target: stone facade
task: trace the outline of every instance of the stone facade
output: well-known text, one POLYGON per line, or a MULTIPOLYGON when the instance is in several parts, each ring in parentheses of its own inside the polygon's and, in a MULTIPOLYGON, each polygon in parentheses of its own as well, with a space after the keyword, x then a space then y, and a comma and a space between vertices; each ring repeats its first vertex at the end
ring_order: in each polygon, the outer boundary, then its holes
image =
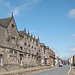
POLYGON ((5 66, 7 68, 8 65, 10 68, 10 65, 17 65, 27 67, 37 66, 44 65, 49 65, 49 48, 47 45, 46 47, 44 43, 40 43, 39 38, 39 36, 36 40, 35 35, 33 38, 33 35, 28 32, 27 34, 26 29, 22 30, 24 31, 18 31, 16 25, 13 15, 12 13, 12 17, 8 18, 0 19, 0 66, 5 66))
POLYGON ((15 23, 13 15, 11 16, 13 17, 8 18, 0 19, 0 65, 3 66, 3 65, 16 64, 27 67, 34 66, 38 66, 40 61, 40 56, 41 58, 40 54, 39 50, 40 52, 40 47, 38 46, 40 46, 39 42, 40 44, 39 40, 39 36, 37 40, 33 35, 30 35, 29 31, 27 34, 25 28, 24 31, 18 31, 15 23))

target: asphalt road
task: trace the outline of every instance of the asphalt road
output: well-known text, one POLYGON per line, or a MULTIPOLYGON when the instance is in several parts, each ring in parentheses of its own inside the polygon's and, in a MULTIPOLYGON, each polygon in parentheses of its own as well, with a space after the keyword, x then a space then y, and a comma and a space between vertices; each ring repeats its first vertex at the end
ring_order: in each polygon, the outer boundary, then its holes
POLYGON ((70 68, 70 66, 65 66, 63 67, 59 67, 54 69, 46 70, 48 71, 39 72, 32 74, 28 74, 31 75, 68 75, 68 72, 70 68))

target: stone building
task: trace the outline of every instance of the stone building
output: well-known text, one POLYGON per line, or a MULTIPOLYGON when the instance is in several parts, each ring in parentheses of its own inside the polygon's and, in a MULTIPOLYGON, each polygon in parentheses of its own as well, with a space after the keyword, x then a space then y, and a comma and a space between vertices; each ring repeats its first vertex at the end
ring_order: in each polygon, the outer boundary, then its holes
POLYGON ((45 61, 45 65, 49 65, 49 47, 47 46, 43 47, 45 48, 45 55, 44 59, 45 61))
POLYGON ((45 44, 44 43, 40 43, 40 47, 41 53, 41 65, 45 65, 44 59, 45 53, 44 48, 45 44))
POLYGON ((17 68, 19 68, 21 66, 26 67, 30 67, 44 65, 49 65, 49 48, 47 45, 46 47, 44 43, 40 43, 39 38, 39 36, 36 40, 35 36, 33 37, 32 33, 30 36, 29 30, 27 34, 26 29, 22 30, 24 31, 18 31, 13 15, 12 13, 12 16, 8 18, 6 18, 0 19, 0 66, 3 66, 8 69, 9 68, 14 68, 12 69, 17 68))
POLYGON ((13 15, 12 13, 12 16, 8 18, 6 18, 0 19, 0 66, 4 66, 10 68, 8 67, 14 65, 12 66, 17 65, 18 65, 26 67, 37 66, 41 64, 39 64, 41 60, 41 56, 40 53, 41 55, 40 51, 41 53, 40 48, 39 36, 36 40, 35 35, 34 38, 32 34, 31 36, 29 32, 27 33, 26 34, 26 29, 25 29, 22 31, 18 31, 16 25, 13 15))

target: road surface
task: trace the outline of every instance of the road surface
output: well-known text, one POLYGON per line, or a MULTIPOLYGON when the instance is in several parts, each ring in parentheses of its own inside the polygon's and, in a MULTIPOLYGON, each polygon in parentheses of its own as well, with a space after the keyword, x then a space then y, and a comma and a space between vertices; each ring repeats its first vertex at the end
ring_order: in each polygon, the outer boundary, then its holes
POLYGON ((54 69, 46 70, 48 71, 39 72, 32 74, 27 74, 30 75, 68 75, 68 72, 70 68, 70 66, 65 66, 63 67, 59 67, 54 69))

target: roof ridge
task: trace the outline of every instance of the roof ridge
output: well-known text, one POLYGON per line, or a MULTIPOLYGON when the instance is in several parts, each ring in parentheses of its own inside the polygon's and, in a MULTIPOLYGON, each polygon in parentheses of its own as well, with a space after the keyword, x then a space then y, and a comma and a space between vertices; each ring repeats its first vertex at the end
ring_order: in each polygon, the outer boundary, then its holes
POLYGON ((8 19, 13 17, 9 17, 7 18, 1 18, 0 20, 3 19, 8 19))

